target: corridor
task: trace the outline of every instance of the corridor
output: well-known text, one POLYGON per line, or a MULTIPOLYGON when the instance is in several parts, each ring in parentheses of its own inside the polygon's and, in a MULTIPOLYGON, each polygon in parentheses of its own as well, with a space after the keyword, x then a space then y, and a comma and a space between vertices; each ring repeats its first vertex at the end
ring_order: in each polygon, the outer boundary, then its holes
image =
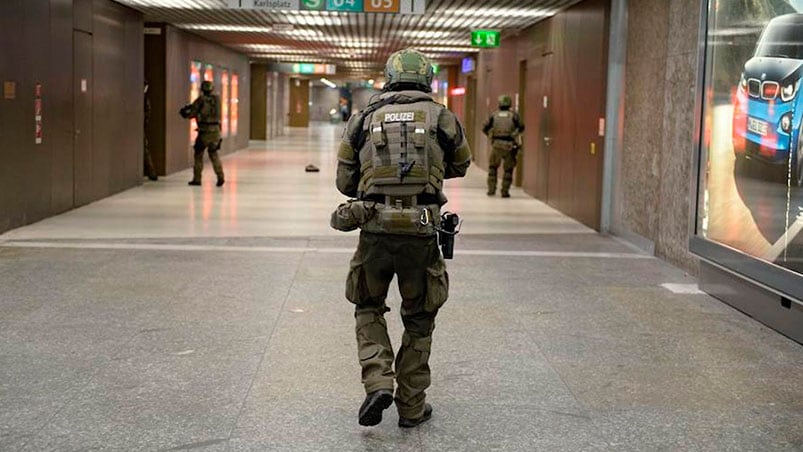
MULTIPOLYGON (((447 182, 448 207, 465 220, 450 262, 451 297, 439 315, 431 356, 432 384, 427 395, 435 410, 432 421, 410 431, 398 429, 393 408, 377 428, 359 427, 356 414, 363 397, 355 346, 353 306, 343 298, 344 281, 358 236, 329 229, 329 214, 343 198, 333 186, 340 126, 318 123, 224 157, 227 185, 217 189, 207 161, 203 187, 189 187, 190 171, 184 171, 0 236, 0 451, 90 450, 309 451, 803 450, 803 350, 799 345, 698 290, 694 278, 664 262, 590 229, 515 189, 510 200, 485 196, 485 173, 474 165, 465 179, 447 182), (319 166, 320 173, 304 173, 307 163, 319 166)), ((392 289, 387 318, 395 346, 401 338, 398 293, 392 289)))

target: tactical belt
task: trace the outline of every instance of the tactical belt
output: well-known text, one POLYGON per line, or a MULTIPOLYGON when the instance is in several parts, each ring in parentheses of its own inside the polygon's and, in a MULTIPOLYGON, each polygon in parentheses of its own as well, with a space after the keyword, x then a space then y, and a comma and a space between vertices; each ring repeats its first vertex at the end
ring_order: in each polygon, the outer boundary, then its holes
POLYGON ((495 136, 492 138, 496 140, 509 141, 515 141, 515 139, 513 137, 509 136, 495 136))

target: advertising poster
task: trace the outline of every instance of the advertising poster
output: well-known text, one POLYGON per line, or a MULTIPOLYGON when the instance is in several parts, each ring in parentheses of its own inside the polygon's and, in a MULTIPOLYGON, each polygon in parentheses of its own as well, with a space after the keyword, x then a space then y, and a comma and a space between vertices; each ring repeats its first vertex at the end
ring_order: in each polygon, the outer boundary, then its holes
POLYGON ((221 72, 221 90, 220 94, 221 106, 221 133, 223 137, 229 137, 229 104, 230 100, 229 95, 229 74, 227 70, 223 69, 221 72))
POLYGON ((239 105, 239 78, 238 74, 234 73, 231 80, 231 113, 230 111, 231 123, 230 127, 231 129, 231 135, 235 137, 238 133, 239 105))
POLYGON ((803 274, 803 140, 803 0, 710 0, 709 7, 702 132, 701 190, 698 213, 698 236, 761 260, 803 274))
MULTIPOLYGON (((190 85, 189 102, 193 101, 201 94, 200 87, 201 81, 202 62, 193 61, 190 65, 190 85)), ((193 144, 197 136, 197 123, 195 119, 190 120, 190 143, 193 144)))

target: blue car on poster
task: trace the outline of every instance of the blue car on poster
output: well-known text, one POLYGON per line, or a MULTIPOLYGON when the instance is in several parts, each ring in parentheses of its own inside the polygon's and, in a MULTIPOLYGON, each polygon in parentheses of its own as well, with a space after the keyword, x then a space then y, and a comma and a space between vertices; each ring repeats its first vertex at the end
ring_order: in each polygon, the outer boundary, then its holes
POLYGON ((791 169, 792 183, 798 186, 803 185, 803 96, 801 92, 801 79, 803 75, 803 14, 788 14, 772 19, 761 34, 754 55, 745 65, 735 94, 733 124, 733 143, 738 169, 747 160, 758 160, 791 169))

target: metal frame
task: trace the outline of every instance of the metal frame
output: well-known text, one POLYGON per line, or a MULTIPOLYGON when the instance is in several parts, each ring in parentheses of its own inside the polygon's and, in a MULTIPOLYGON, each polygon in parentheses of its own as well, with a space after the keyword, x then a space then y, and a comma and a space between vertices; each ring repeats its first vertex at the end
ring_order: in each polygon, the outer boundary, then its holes
POLYGON ((699 236, 699 217, 703 203, 704 191, 700 189, 706 186, 705 174, 702 170, 708 157, 708 150, 704 148, 703 138, 704 134, 705 96, 708 67, 706 63, 707 53, 709 10, 710 0, 701 0, 701 9, 698 45, 698 73, 695 106, 695 127, 694 131, 695 147, 692 171, 696 176, 692 184, 691 198, 697 201, 690 206, 689 249, 694 254, 739 278, 747 280, 753 284, 779 296, 788 298, 799 305, 803 305, 803 276, 780 266, 766 262, 735 249, 699 236))

